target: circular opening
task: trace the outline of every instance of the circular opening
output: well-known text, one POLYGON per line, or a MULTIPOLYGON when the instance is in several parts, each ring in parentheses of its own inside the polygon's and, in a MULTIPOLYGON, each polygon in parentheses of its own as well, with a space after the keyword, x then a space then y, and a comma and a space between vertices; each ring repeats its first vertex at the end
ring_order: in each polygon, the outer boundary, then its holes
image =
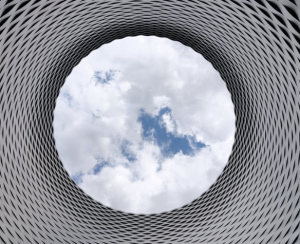
POLYGON ((103 204, 122 211, 134 213, 157 213, 172 210, 190 202, 198 197, 210 187, 221 173, 228 159, 233 144, 235 127, 235 117, 229 92, 219 74, 208 61, 190 48, 165 38, 138 36, 114 41, 94 51, 74 68, 61 89, 54 113, 54 135, 60 158, 73 180, 89 195, 103 204))

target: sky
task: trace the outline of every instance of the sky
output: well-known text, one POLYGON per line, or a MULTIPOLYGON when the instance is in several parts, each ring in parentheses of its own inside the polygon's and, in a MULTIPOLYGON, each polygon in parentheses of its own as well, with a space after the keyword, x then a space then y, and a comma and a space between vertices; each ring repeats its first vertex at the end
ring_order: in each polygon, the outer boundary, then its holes
POLYGON ((235 129, 235 115, 230 95, 223 80, 210 63, 190 48, 165 38, 138 36, 113 41, 92 52, 77 65, 67 79, 59 94, 54 113, 54 136, 57 149, 64 166, 78 186, 87 194, 103 204, 121 211, 139 214, 147 214, 165 212, 187 204, 201 195, 214 183, 226 164, 232 148, 235 129))

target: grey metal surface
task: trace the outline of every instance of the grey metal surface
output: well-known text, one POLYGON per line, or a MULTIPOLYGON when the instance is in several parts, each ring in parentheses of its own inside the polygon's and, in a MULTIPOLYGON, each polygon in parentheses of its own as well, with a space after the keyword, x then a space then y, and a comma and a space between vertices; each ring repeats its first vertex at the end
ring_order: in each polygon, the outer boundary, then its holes
POLYGON ((300 190, 300 63, 300 1, 232 0, 155 0, 146 1, 58 0, 40 1, 0 0, 0 7, 0 169, 1 198, 0 207, 0 243, 145 243, 261 243, 276 243, 293 244, 300 243, 300 190), (196 200, 178 209, 161 214, 139 215, 120 212, 106 207, 90 198, 75 185, 62 165, 55 147, 52 124, 55 102, 66 77, 81 59, 103 44, 119 38, 136 35, 156 35, 179 41, 200 53, 214 65, 224 79, 231 94, 236 113, 236 134, 232 153, 222 174, 211 188, 196 200))

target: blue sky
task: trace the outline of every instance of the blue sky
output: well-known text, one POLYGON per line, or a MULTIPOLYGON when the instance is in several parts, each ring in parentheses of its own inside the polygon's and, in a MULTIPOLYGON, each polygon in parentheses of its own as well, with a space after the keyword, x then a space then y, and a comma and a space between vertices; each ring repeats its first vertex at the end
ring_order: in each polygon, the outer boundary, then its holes
POLYGON ((163 115, 168 114, 172 115, 172 111, 169 107, 165 107, 160 109, 157 115, 152 115, 145 112, 142 108, 138 120, 141 124, 143 129, 142 136, 144 140, 150 140, 150 141, 154 140, 155 142, 160 148, 164 157, 171 157, 180 152, 180 150, 183 154, 192 156, 198 151, 206 145, 201 142, 196 141, 195 136, 181 135, 177 135, 173 133, 167 131, 167 129, 162 120, 163 115))
POLYGON ((103 204, 122 211, 136 213, 156 213, 170 210, 181 206, 195 199, 208 189, 222 172, 231 151, 235 128, 235 119, 230 95, 218 72, 200 55, 179 43, 163 38, 138 36, 114 41, 93 52, 76 66, 61 89, 56 105, 53 124, 55 141, 60 158, 73 180, 89 195, 103 204))
MULTIPOLYGON (((149 113, 145 112, 141 107, 139 116, 137 120, 141 125, 142 130, 141 135, 144 141, 149 141, 155 144, 159 147, 164 158, 171 158, 175 155, 180 152, 185 155, 193 156, 202 148, 207 147, 204 143, 196 140, 195 136, 185 135, 177 135, 176 133, 172 133, 167 130, 166 126, 163 122, 163 116, 167 114, 172 117, 172 110, 168 107, 164 107, 159 110, 157 114, 153 115, 149 113)), ((94 76, 95 80, 95 85, 100 84, 98 83, 107 84, 114 79, 115 71, 111 70, 107 72, 96 71, 94 76), (105 79, 99 76, 101 73, 105 75, 105 79)), ((138 160, 135 154, 130 148, 130 142, 125 140, 121 146, 121 152, 124 157, 129 161, 127 162, 132 162, 138 160)), ((105 166, 109 167, 110 165, 109 161, 105 161, 102 157, 96 157, 97 163, 92 170, 92 174, 98 174, 105 166)), ((72 179, 78 184, 82 182, 82 176, 85 175, 81 172, 77 174, 72 176, 72 179)), ((72 101, 72 97, 68 94, 65 98, 69 101, 72 101)), ((160 168, 156 169, 160 171, 160 168)), ((72 106, 71 104, 68 106, 72 106)))
POLYGON ((115 76, 118 71, 116 70, 110 70, 106 71, 95 71, 94 74, 93 78, 94 78, 96 85, 99 84, 105 84, 109 83, 109 81, 113 80, 115 76))

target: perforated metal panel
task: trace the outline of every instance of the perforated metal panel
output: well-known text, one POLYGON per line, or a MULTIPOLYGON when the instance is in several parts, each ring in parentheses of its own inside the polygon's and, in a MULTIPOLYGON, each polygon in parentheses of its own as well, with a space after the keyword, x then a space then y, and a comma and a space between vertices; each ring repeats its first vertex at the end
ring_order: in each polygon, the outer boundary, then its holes
POLYGON ((0 220, 0 243, 91 243, 217 243, 221 244, 254 243, 278 243, 293 244, 300 243, 300 190, 300 0, 267 0, 144 0, 140 1, 64 0, 32 1, 0 0, 0 134, 0 181, 1 185, 0 220), (104 206, 90 198, 75 185, 64 168, 58 156, 53 137, 53 111, 60 88, 75 65, 93 50, 112 40, 134 35, 153 35, 177 40, 199 52, 219 71, 231 94, 236 113, 236 134, 232 153, 225 169, 214 185, 207 192, 191 203, 175 210, 161 214, 139 215, 120 212, 104 206))

